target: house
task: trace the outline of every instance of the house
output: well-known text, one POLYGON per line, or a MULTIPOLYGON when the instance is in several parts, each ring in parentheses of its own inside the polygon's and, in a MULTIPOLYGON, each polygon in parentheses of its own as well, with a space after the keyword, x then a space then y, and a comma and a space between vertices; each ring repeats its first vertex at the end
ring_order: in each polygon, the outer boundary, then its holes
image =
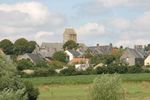
POLYGON ((42 43, 41 47, 40 48, 37 44, 35 51, 34 49, 33 54, 40 54, 43 58, 47 58, 51 59, 54 53, 58 51, 63 51, 63 43, 42 43))
POLYGON ((74 58, 78 58, 82 57, 81 53, 75 50, 66 50, 65 53, 67 54, 67 58, 69 61, 69 62, 73 60, 74 58))
POLYGON ((149 66, 150 64, 150 54, 144 61, 144 65, 147 66, 149 66))
POLYGON ((97 46, 94 46, 88 47, 88 49, 91 53, 93 55, 100 55, 111 54, 112 53, 112 49, 113 49, 111 42, 110 45, 106 45, 100 46, 98 43, 97 46))
POLYGON ((146 54, 144 51, 135 49, 127 48, 123 53, 123 54, 120 59, 122 61, 130 65, 130 66, 137 65, 144 65, 144 61, 146 54))
POLYGON ((17 58, 17 62, 18 61, 25 59, 29 59, 32 63, 37 64, 44 61, 44 60, 41 56, 41 55, 36 54, 26 53, 26 54, 18 56, 17 58))

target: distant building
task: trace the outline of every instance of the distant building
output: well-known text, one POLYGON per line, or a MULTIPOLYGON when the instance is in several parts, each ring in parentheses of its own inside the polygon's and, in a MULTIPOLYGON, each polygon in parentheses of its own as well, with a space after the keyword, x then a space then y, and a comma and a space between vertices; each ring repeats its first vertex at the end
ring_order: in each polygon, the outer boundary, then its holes
POLYGON ((18 56, 17 58, 17 62, 18 61, 25 59, 27 60, 28 58, 32 63, 37 64, 44 61, 44 60, 41 56, 41 55, 36 54, 26 53, 26 54, 18 56))
POLYGON ((63 43, 41 43, 43 44, 39 47, 37 44, 35 51, 34 49, 33 54, 39 54, 44 58, 52 58, 52 57, 54 53, 59 51, 63 51, 63 43))
POLYGON ((97 46, 94 46, 88 47, 88 49, 91 53, 93 55, 98 55, 111 54, 113 49, 113 47, 111 43, 109 44, 111 45, 104 45, 100 46, 98 43, 97 46))
POLYGON ((77 34, 74 29, 70 28, 69 28, 65 29, 65 30, 63 34, 63 43, 65 43, 70 40, 72 40, 76 42, 77 42, 77 34))
POLYGON ((127 48, 124 52, 120 59, 122 61, 130 65, 130 66, 137 65, 144 65, 144 61, 146 54, 144 51, 139 51, 141 50, 127 48))

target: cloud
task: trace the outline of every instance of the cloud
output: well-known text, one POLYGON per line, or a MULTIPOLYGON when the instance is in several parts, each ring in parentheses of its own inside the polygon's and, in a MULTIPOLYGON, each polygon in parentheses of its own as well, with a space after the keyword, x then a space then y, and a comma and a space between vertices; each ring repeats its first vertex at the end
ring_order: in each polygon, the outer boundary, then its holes
POLYGON ((116 28, 120 30, 124 30, 128 28, 129 28, 131 23, 126 19, 122 18, 116 18, 111 21, 112 27, 116 28))
MULTIPOLYGON (((37 37, 36 34, 36 33, 45 32, 52 32, 56 30, 57 29, 64 27, 64 26, 66 23, 66 17, 60 13, 55 12, 51 11, 43 4, 39 2, 35 1, 30 1, 32 2, 24 2, 13 4, 0 4, 0 29, 1 29, 0 33, 0 37, 3 38, 7 37, 12 36, 12 40, 13 38, 17 38, 20 36, 27 38, 33 39, 33 37, 37 37), (28 35, 29 34, 31 35, 28 35)), ((44 33, 45 35, 48 33, 44 33)))
POLYGON ((105 34, 106 30, 104 25, 96 23, 87 23, 87 24, 80 26, 77 30, 77 31, 79 34, 80 35, 97 35, 95 34, 100 35, 101 35, 105 34))
POLYGON ((81 15, 96 16, 101 15, 99 14, 104 14, 105 12, 105 14, 109 12, 113 12, 113 10, 120 10, 120 8, 125 8, 133 10, 134 8, 134 11, 138 11, 142 9, 150 9, 150 0, 94 0, 90 1, 86 3, 82 4, 78 6, 78 13, 81 15))
POLYGON ((35 37, 37 39, 38 39, 45 36, 51 36, 55 34, 52 32, 47 32, 41 31, 37 33, 35 37))

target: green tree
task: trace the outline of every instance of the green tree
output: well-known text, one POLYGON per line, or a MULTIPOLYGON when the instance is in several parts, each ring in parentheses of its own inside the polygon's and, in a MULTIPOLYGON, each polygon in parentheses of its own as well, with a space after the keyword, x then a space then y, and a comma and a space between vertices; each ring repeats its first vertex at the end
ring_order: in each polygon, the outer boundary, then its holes
POLYGON ((62 51, 57 51, 59 52, 55 52, 53 55, 53 59, 61 62, 67 62, 66 59, 66 53, 62 51))
POLYGON ((63 46, 64 49, 68 49, 72 50, 73 49, 77 49, 78 48, 78 44, 74 41, 72 40, 70 40, 66 42, 63 46))
POLYGON ((34 41, 30 41, 29 43, 27 52, 30 53, 32 53, 36 47, 37 43, 34 41))
POLYGON ((20 55, 26 53, 27 53, 29 44, 28 40, 24 39, 25 38, 21 38, 17 40, 16 40, 14 44, 15 49, 15 53, 16 55, 20 55))
POLYGON ((14 46, 12 42, 10 40, 6 39, 5 39, 1 41, 0 44, 0 48, 2 48, 5 54, 10 55, 12 55, 14 50, 14 46))
POLYGON ((16 69, 15 65, 13 64, 12 60, 8 59, 4 54, 0 54, 0 100, 36 100, 39 94, 38 90, 33 87, 33 85, 30 85, 30 88, 25 82, 20 79, 16 73, 17 72, 16 69))
POLYGON ((148 51, 150 50, 150 45, 149 43, 146 47, 145 45, 145 50, 148 51))

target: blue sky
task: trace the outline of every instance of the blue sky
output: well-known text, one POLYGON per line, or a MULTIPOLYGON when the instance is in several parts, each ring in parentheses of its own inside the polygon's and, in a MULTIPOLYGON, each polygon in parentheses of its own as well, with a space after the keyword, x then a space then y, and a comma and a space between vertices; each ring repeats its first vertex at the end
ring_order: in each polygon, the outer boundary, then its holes
POLYGON ((62 42, 62 34, 65 28, 74 28, 78 35, 78 42, 83 42, 88 45, 105 44, 113 43, 116 46, 124 45, 125 46, 132 46, 136 44, 146 44, 150 43, 150 27, 149 29, 150 23, 150 0, 0 0, 0 40, 7 38, 14 41, 18 38, 24 37, 30 40, 35 40, 39 43, 44 42, 62 42))

